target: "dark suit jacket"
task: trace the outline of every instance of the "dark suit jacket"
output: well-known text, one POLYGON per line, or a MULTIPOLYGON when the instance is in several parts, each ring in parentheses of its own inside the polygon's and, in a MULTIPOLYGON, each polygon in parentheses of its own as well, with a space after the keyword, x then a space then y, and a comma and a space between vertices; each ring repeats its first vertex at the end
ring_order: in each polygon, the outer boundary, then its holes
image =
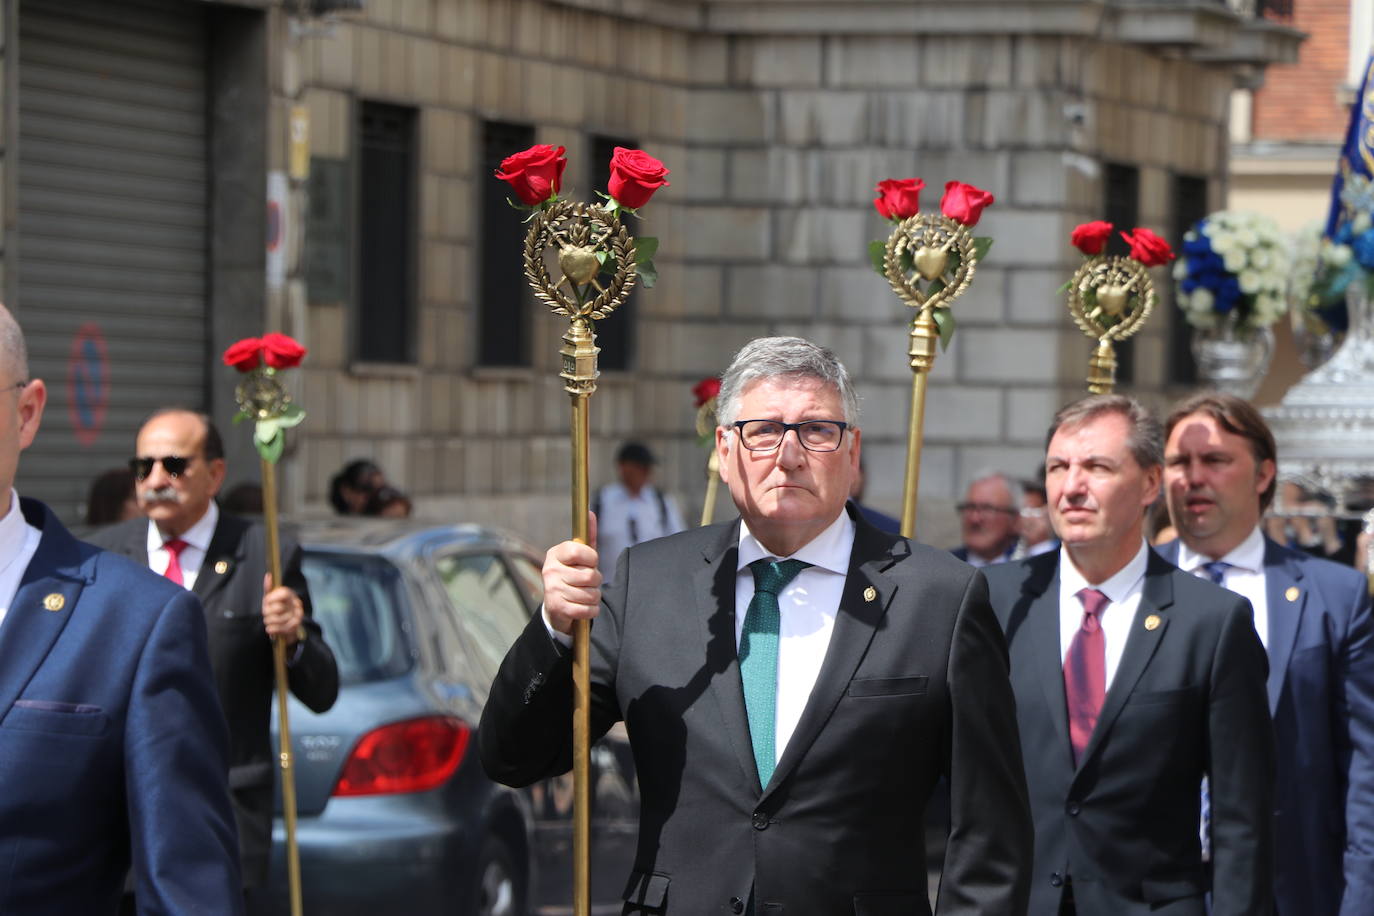
POLYGON ((1055 916, 1065 876, 1070 876, 1080 916, 1125 916, 1143 913, 1202 916, 1208 879, 1200 856, 1200 781, 1205 773, 1211 777, 1213 916, 1262 916, 1271 911, 1274 746, 1265 697, 1266 659, 1254 629, 1248 601, 1181 571, 1151 552, 1138 611, 1081 765, 1075 769, 1069 739, 1059 631, 1059 553, 986 569, 994 611, 1006 630, 1036 836, 1030 914, 1055 916))
MULTIPOLYGON (((768 785, 760 790, 747 723, 735 641, 735 591, 739 522, 702 528, 632 547, 623 555, 592 632, 593 734, 623 718, 631 740, 642 796, 638 847, 625 913, 739 913, 754 887, 759 915, 929 913, 922 820, 926 800, 942 772, 952 780, 952 830, 939 899, 939 913, 1021 914, 1025 905, 1031 837, 1004 646, 980 574, 942 552, 881 533, 860 519, 848 575, 827 655, 800 721, 768 785)), ((571 662, 552 640, 538 614, 504 660, 481 721, 478 744, 489 775, 509 785, 523 785, 570 769, 571 662)))
POLYGON ((121 558, 76 541, 41 502, 21 501, 26 521, 42 530, 42 539, 0 628, 0 858, 0 911, 9 916, 65 916, 114 912, 131 862, 142 912, 239 914, 243 905, 226 777, 228 739, 209 675, 204 619, 195 597, 121 558))
MULTIPOLYGON (((1367 579, 1355 570, 1281 546, 1266 537, 1264 565, 1268 610, 1268 699, 1276 733, 1278 770, 1276 817, 1277 859, 1274 886, 1278 912, 1284 916, 1353 916, 1374 913, 1374 636, 1367 579)), ((1178 542, 1169 543, 1159 550, 1171 562, 1178 558, 1178 542)))
MULTIPOLYGON (((245 886, 254 888, 265 881, 271 842, 271 822, 274 805, 273 786, 278 763, 270 737, 271 705, 275 686, 271 642, 266 636, 261 615, 264 576, 267 572, 266 535, 263 525, 221 513, 205 558, 192 590, 204 605, 214 679, 230 732, 229 781, 239 828, 245 886)), ((305 604, 307 638, 287 674, 291 692, 313 711, 323 712, 331 707, 338 693, 338 675, 335 660, 310 614, 310 601, 301 567, 301 550, 291 539, 282 537, 283 583, 298 593, 305 604)), ((138 518, 93 534, 92 541, 147 565, 147 519, 138 518)))

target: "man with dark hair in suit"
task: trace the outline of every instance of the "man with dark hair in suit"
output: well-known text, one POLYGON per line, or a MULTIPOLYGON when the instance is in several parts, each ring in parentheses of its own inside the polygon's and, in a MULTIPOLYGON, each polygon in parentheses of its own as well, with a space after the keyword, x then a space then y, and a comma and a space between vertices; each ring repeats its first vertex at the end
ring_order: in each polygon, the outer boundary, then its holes
POLYGON ((43 503, 19 497, 13 488, 20 452, 34 441, 47 397, 43 380, 30 380, 23 334, 7 310, 0 306, 0 582, 0 863, 0 911, 8 915, 114 913, 129 867, 143 913, 241 914, 235 834, 226 781, 228 739, 209 673, 204 616, 195 597, 125 560, 75 540, 43 503))
POLYGON ((1278 748, 1277 853, 1273 882, 1278 912, 1284 916, 1351 916, 1374 913, 1374 631, 1366 578, 1352 569, 1280 545, 1262 534, 1259 523, 1275 492, 1277 455, 1274 437, 1258 411, 1244 399, 1206 392, 1182 401, 1168 417, 1164 480, 1170 514, 1180 540, 1160 548, 1164 557, 1245 597, 1253 604, 1255 626, 1269 657, 1268 707, 1273 719, 1278 748))
POLYGON ((274 681, 272 637, 286 638, 290 691, 316 713, 330 709, 338 692, 338 674, 334 658, 311 615, 298 545, 283 537, 283 585, 269 590, 264 526, 221 513, 214 499, 226 477, 222 440, 207 415, 175 407, 156 412, 139 430, 132 466, 140 505, 146 516, 100 531, 92 540, 149 568, 200 597, 209 625, 210 662, 230 733, 229 781, 240 838, 244 885, 250 891, 266 882, 270 854, 276 761, 269 730, 274 681))
POLYGON ((1033 916, 1203 916, 1210 885, 1213 916, 1260 916, 1272 912, 1271 888, 1274 749, 1265 696, 1266 664, 1246 600, 1177 569, 1147 548, 1143 533, 1146 512, 1159 493, 1163 436, 1159 422, 1136 401, 1120 395, 1097 395, 1072 404, 1057 413, 1046 448, 1047 504, 1062 545, 1060 550, 987 570, 992 604, 1007 634, 1021 740, 1035 826, 1035 873, 1029 912, 1033 916), (1211 882, 1199 839, 1202 778, 1211 779, 1211 882))
POLYGON ((497 676, 479 728, 481 758, 492 777, 519 786, 568 770, 571 757, 571 665, 566 648, 574 619, 592 619, 592 730, 597 736, 623 718, 635 756, 642 797, 638 852, 625 894, 627 913, 883 914, 929 912, 921 816, 939 775, 951 780, 952 823, 937 907, 939 914, 1020 914, 1025 907, 1031 836, 1005 652, 981 574, 947 554, 879 531, 844 509, 860 456, 857 401, 846 372, 831 352, 797 338, 767 338, 745 345, 723 377, 716 440, 720 469, 742 518, 629 547, 604 592, 594 547, 567 541, 550 549, 544 565, 545 607, 511 649, 497 676))

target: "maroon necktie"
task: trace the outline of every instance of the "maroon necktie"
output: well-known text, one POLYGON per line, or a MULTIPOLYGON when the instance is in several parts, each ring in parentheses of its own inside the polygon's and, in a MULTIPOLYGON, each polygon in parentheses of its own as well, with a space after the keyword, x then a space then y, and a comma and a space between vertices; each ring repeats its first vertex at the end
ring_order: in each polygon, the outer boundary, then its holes
POLYGON ((1079 764, 1096 724, 1105 696, 1105 645, 1099 616, 1110 600, 1098 589, 1085 588, 1076 595, 1083 602, 1084 612, 1080 628, 1075 634, 1064 662, 1064 678, 1068 712, 1068 720, 1075 765, 1079 764))
POLYGON ((168 564, 163 576, 178 585, 184 586, 184 579, 179 557, 180 553, 188 546, 188 542, 180 539, 174 539, 164 542, 163 547, 168 551, 168 564))

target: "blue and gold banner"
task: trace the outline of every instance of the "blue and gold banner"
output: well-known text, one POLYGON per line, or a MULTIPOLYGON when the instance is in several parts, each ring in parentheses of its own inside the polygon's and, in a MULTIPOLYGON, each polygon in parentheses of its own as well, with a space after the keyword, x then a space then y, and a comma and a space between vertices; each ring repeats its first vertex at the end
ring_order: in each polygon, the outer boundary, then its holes
POLYGON ((1359 93, 1352 107, 1346 138, 1341 149, 1333 182, 1330 208, 1325 231, 1325 237, 1340 244, 1356 244, 1356 237, 1365 233, 1357 230, 1353 232, 1351 224, 1357 215, 1374 213, 1374 82, 1370 79, 1374 71, 1374 52, 1366 63, 1359 93))

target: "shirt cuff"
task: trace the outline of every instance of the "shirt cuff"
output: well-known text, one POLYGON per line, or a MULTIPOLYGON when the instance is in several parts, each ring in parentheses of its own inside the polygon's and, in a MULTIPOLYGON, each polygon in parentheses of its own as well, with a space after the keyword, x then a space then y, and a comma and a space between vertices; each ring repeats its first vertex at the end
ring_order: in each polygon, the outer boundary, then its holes
POLYGON ((560 646, 565 649, 571 648, 573 642, 571 634, 565 634, 555 629, 550 622, 548 615, 543 605, 541 603, 540 613, 546 629, 553 640, 560 646))

